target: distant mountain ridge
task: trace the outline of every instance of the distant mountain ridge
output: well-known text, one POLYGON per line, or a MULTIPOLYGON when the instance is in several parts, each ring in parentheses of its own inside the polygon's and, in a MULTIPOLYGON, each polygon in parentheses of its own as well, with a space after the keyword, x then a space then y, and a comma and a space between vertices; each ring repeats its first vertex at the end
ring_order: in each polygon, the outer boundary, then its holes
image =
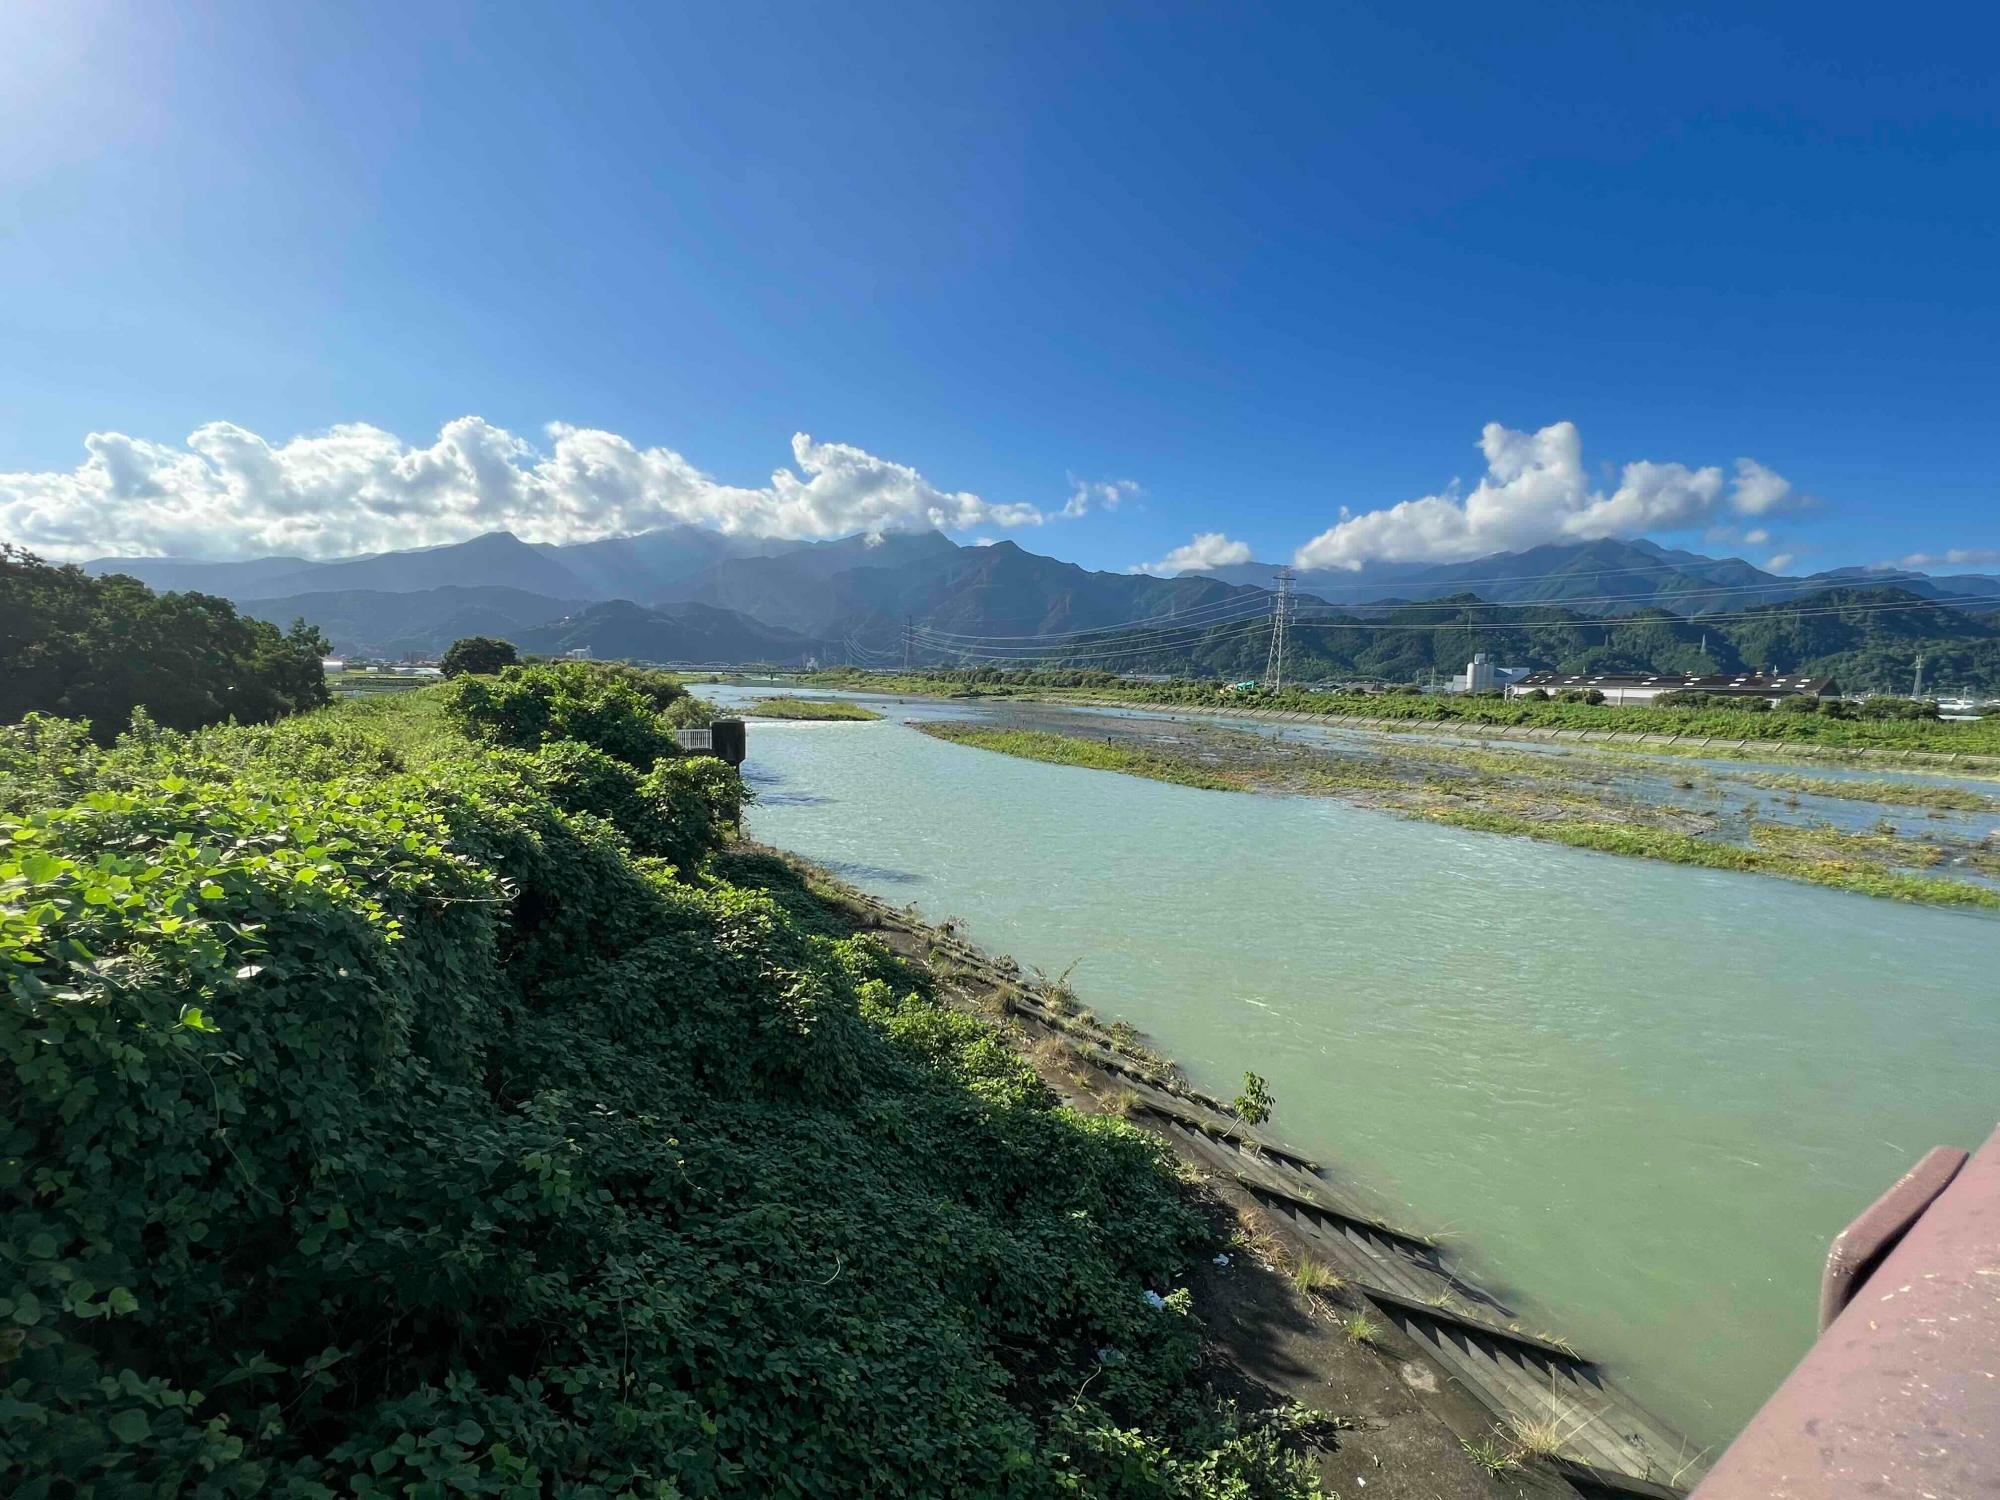
POLYGON ((818 643, 798 633, 765 624, 738 612, 689 601, 647 608, 623 599, 591 604, 570 615, 513 633, 509 638, 523 652, 559 655, 580 647, 599 658, 710 663, 754 662, 791 666, 802 665, 818 656, 818 643))
MULTIPOLYGON (((818 542, 733 537, 691 526, 673 526, 633 536, 564 545, 531 544, 500 531, 449 545, 324 562, 282 557, 232 562, 105 558, 85 565, 89 572, 126 572, 162 590, 198 590, 227 596, 247 613, 284 623, 300 615, 320 625, 344 653, 386 656, 434 653, 461 634, 499 634, 535 650, 586 647, 597 654, 689 660, 899 660, 905 622, 916 629, 918 660, 1005 659, 1057 646, 1066 633, 1172 623, 1185 640, 1207 623, 1245 618, 1267 608, 1275 565, 1251 563, 1171 578, 1093 571, 1007 543, 965 547, 936 532, 854 536, 818 542)), ((1948 600, 1957 612, 2000 615, 2000 578, 1842 569, 1795 579, 1776 575, 1737 558, 1716 559, 1643 541, 1603 540, 1545 546, 1453 564, 1376 564, 1357 571, 1303 570, 1295 582, 1303 606, 1338 605, 1360 622, 1383 619, 1406 605, 1468 595, 1490 603, 1561 606, 1577 617, 1664 614, 1691 621, 1789 603, 1826 592, 1893 585, 1916 600, 1948 600)))
MULTIPOLYGON (((1658 606, 1682 615, 1699 615, 1786 601, 1823 588, 1895 585, 1924 598, 1951 598, 2000 607, 2000 578, 1968 574, 1936 579, 1915 571, 1845 568, 1796 577, 1774 574, 1738 558, 1716 559, 1644 540, 1605 539, 1549 545, 1452 564, 1377 563, 1352 571, 1324 569, 1297 571, 1295 587, 1328 603, 1360 607, 1430 600, 1468 591, 1494 603, 1567 603, 1605 615, 1658 606)), ((1208 570, 1206 577, 1270 588, 1278 565, 1253 562, 1208 570)))
POLYGON ((563 599, 658 598, 666 590, 723 558, 781 553, 807 544, 773 539, 736 538, 693 526, 672 526, 632 536, 561 545, 526 543, 506 531, 489 532, 462 542, 326 561, 279 557, 237 562, 205 562, 168 558, 102 558, 83 565, 91 573, 126 573, 159 590, 198 590, 236 599, 367 590, 379 592, 414 592, 444 586, 509 588, 563 599))
POLYGON ((239 601, 239 612, 285 627, 301 616, 319 627, 342 655, 395 659, 438 654, 455 639, 478 635, 515 639, 522 633, 586 605, 586 600, 557 598, 520 589, 494 585, 447 585, 424 590, 401 592, 370 589, 326 590, 268 599, 255 598, 239 601))

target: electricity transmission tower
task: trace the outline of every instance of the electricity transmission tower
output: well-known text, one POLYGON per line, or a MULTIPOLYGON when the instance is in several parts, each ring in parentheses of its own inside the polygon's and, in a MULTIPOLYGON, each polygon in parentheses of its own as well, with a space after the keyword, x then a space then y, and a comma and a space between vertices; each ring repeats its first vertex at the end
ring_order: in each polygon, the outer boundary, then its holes
POLYGON ((1294 574, 1289 565, 1277 568, 1275 576, 1276 587, 1271 640, 1265 676, 1274 693, 1282 690, 1287 638, 1287 627, 1291 601, 1291 585, 1294 574))
POLYGON ((906 675, 912 671, 914 642, 913 617, 906 614, 903 631, 903 670, 906 675))

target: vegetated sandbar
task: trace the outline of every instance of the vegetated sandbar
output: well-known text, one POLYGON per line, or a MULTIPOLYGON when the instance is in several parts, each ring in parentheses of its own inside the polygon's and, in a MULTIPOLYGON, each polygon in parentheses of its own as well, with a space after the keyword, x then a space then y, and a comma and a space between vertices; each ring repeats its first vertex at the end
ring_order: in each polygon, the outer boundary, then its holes
POLYGON ((1327 795, 1450 826, 1522 836, 1603 852, 1731 871, 1784 877, 1871 896, 1950 907, 2000 909, 2000 890, 1979 878, 2000 875, 2000 849, 1992 839, 1911 838, 1879 830, 1862 832, 1760 819, 1753 814, 1642 798, 1585 777, 1553 758, 1394 742, 1372 751, 1339 755, 1253 733, 1161 721, 1150 723, 1144 748, 1117 743, 1125 727, 1111 724, 1085 734, 1009 728, 955 721, 927 721, 913 726, 936 739, 1055 764, 1110 771, 1210 790, 1327 795), (1949 865, 1973 878, 1923 873, 1949 865))
POLYGON ((812 721, 862 722, 878 720, 883 716, 873 709, 842 699, 811 699, 789 696, 776 696, 755 701, 744 711, 755 716, 787 720, 812 721))
POLYGON ((1949 769, 1954 775, 2000 776, 2000 715, 1977 721, 1853 718, 1824 713, 1755 712, 1734 708, 1634 706, 1417 694, 1287 691, 1241 693, 1205 682, 1130 683, 1087 672, 873 674, 854 669, 831 669, 807 679, 819 685, 949 699, 992 698, 1058 703, 1158 707, 1199 714, 1320 721, 1334 726, 1503 738, 1592 741, 1609 748, 1643 742, 1646 752, 1722 758, 1777 757, 1949 769))

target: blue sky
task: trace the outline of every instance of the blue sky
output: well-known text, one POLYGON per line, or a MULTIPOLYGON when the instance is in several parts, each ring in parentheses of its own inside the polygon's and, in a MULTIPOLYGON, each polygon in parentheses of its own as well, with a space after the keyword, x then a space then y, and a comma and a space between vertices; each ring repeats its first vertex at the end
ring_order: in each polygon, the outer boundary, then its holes
POLYGON ((1344 530, 1318 560, 1471 552, 1609 527, 1805 569, 1959 550, 1999 568, 2000 101, 1995 22, 1971 9, 1837 12, 1826 7, 1285 7, 448 5, 47 5, 0 11, 0 528, 48 552, 334 550, 444 539, 496 520, 554 538, 678 516, 795 532, 946 516, 960 535, 1011 536, 1033 549, 1120 569, 1212 533, 1279 561, 1352 516, 1431 496, 1434 505, 1344 530), (1743 489, 1746 458, 1787 486, 1743 489), (558 463, 552 422, 581 430, 558 463))

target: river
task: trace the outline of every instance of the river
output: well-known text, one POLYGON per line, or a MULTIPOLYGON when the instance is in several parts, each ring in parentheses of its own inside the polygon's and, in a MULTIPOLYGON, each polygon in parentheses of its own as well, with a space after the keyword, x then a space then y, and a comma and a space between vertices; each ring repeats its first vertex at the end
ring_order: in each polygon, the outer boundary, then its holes
MULTIPOLYGON (((1228 1096, 1254 1068, 1277 1097, 1273 1127, 1417 1227, 1454 1235, 1473 1275, 1512 1302, 1524 1327, 1559 1333, 1605 1363, 1634 1395, 1706 1445, 1726 1443, 1812 1339, 1819 1268, 1829 1237, 1934 1143, 1977 1144, 2000 1113, 2000 921, 1748 876, 1611 856, 1421 823, 1335 801, 1203 791, 952 746, 906 728, 904 717, 1006 716, 1015 710, 877 701, 890 718, 871 724, 753 722, 750 731, 751 835, 820 862, 886 900, 965 920, 971 940, 1054 974, 1073 964, 1077 994, 1105 1019, 1129 1019, 1196 1081, 1228 1096)), ((766 690, 707 687, 718 702, 742 704, 766 690)))

